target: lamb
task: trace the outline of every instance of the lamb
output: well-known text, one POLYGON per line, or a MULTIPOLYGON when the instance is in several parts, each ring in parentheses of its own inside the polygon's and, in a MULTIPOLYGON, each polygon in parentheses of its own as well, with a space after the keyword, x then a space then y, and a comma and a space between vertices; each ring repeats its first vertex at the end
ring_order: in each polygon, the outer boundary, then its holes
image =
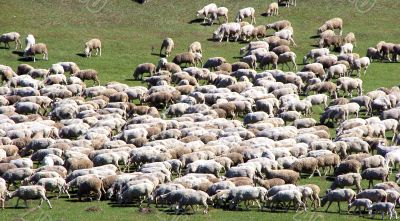
POLYGON ((395 209, 395 204, 388 202, 380 202, 372 204, 369 208, 368 208, 370 216, 371 214, 373 220, 375 216, 375 212, 381 212, 382 218, 383 220, 384 218, 384 213, 389 214, 389 218, 391 219, 394 213, 395 219, 397 219, 397 213, 395 209))
POLYGON ((322 208, 328 202, 329 202, 328 206, 325 211, 326 212, 327 212, 332 203, 336 201, 338 204, 339 212, 339 214, 341 210, 340 207, 340 203, 341 201, 345 201, 349 204, 352 202, 356 195, 356 193, 351 189, 335 189, 337 190, 332 190, 326 193, 328 194, 321 199, 321 204, 322 208))
POLYGON ((275 31, 279 31, 287 27, 291 27, 291 23, 289 21, 285 20, 281 20, 274 23, 268 24, 266 26, 267 29, 274 29, 275 31))
POLYGON ((379 167, 375 168, 368 168, 364 170, 361 174, 362 178, 366 180, 369 180, 369 188, 372 184, 373 187, 373 180, 382 180, 382 182, 384 182, 388 181, 389 171, 389 169, 385 167, 379 167))
POLYGON ((256 24, 255 15, 255 9, 251 7, 247 7, 247 8, 240 9, 238 13, 237 14, 235 21, 238 22, 242 22, 244 18, 249 17, 251 18, 251 24, 256 24))
POLYGON ((278 3, 274 2, 270 4, 269 5, 267 9, 266 14, 268 16, 277 16, 279 13, 279 7, 278 3))
POLYGON ((29 35, 25 38, 25 42, 26 46, 24 50, 25 51, 27 51, 30 47, 36 43, 35 37, 31 34, 27 34, 29 35))
POLYGON ((142 63, 144 64, 139 64, 136 68, 133 74, 133 76, 135 80, 139 80, 143 79, 143 74, 145 73, 149 73, 151 77, 152 76, 155 74, 156 70, 156 68, 154 64, 150 63, 142 63))
POLYGON ((163 49, 165 49, 165 57, 169 57, 171 53, 175 46, 174 45, 174 41, 170 38, 165 38, 162 43, 160 51, 160 57, 163 55, 161 54, 163 49))
POLYGON ((28 207, 27 200, 36 199, 40 198, 39 208, 40 207, 42 206, 43 200, 46 201, 50 209, 52 209, 51 202, 47 199, 46 195, 46 191, 44 187, 42 186, 34 185, 32 186, 22 186, 15 190, 16 191, 11 192, 7 198, 7 200, 16 197, 18 197, 16 204, 16 207, 18 207, 20 198, 21 199, 23 199, 25 203, 25 206, 28 207))
POLYGON ((360 216, 361 214, 361 207, 365 208, 364 209, 364 211, 369 208, 372 204, 372 201, 368 199, 362 198, 358 199, 356 199, 352 202, 348 204, 348 209, 349 213, 351 209, 353 207, 355 207, 354 213, 355 212, 358 210, 360 216))
POLYGON ((329 49, 327 48, 319 48, 315 49, 312 49, 304 56, 303 60, 303 64, 306 64, 308 59, 312 58, 312 60, 313 58, 315 63, 317 59, 317 58, 325 55, 326 56, 330 54, 329 49))
POLYGON ((332 18, 324 23, 324 25, 323 25, 318 29, 317 34, 321 34, 323 32, 327 30, 331 30, 338 29, 340 30, 340 35, 342 35, 343 24, 343 20, 340 18, 332 18))
POLYGON ((360 174, 356 173, 349 173, 337 176, 336 176, 334 181, 331 185, 330 189, 342 188, 346 186, 351 186, 355 185, 357 190, 357 193, 361 191, 362 190, 361 185, 361 180, 362 178, 360 174))
POLYGON ((185 64, 183 63, 195 66, 197 66, 197 65, 199 62, 202 67, 202 57, 200 53, 197 53, 186 52, 179 54, 175 56, 172 62, 178 65, 185 64))
POLYGON ((351 53, 349 54, 353 53, 353 44, 351 43, 346 43, 342 45, 340 50, 340 54, 346 54, 351 53))
POLYGON ((93 80, 94 84, 98 84, 96 85, 100 86, 100 82, 98 78, 98 74, 96 70, 92 69, 86 69, 84 70, 80 70, 73 74, 74 77, 77 77, 84 81, 85 80, 93 80))
POLYGON ((96 49, 96 57, 99 54, 100 57, 102 52, 101 47, 102 47, 101 43, 102 42, 98 39, 95 38, 90 40, 85 43, 84 53, 86 57, 91 57, 92 53, 92 50, 96 49))
POLYGON ((15 50, 17 50, 19 45, 20 48, 22 48, 22 45, 20 39, 19 41, 20 35, 20 34, 16 32, 11 32, 9 33, 5 33, 0 36, 0 43, 4 43, 4 44, 7 49, 7 44, 9 49, 10 47, 9 42, 15 42, 16 45, 15 50))
POLYGON ((286 64, 290 71, 290 65, 289 67, 288 62, 292 62, 294 70, 297 71, 296 58, 296 54, 293 52, 286 52, 284 53, 279 55, 278 59, 278 63, 282 63, 282 68, 283 70, 283 65, 286 64))
POLYGON ((37 43, 39 44, 32 45, 28 50, 24 52, 24 57, 30 56, 34 56, 33 57, 34 62, 36 62, 35 54, 43 54, 43 58, 44 60, 48 60, 48 51, 47 46, 43 43, 37 43))
POLYGON ((208 20, 208 15, 212 15, 217 12, 218 8, 216 4, 212 3, 210 4, 209 4, 205 6, 201 9, 197 11, 197 17, 200 17, 198 16, 203 15, 204 17, 203 23, 207 22, 206 21, 207 18, 208 20))

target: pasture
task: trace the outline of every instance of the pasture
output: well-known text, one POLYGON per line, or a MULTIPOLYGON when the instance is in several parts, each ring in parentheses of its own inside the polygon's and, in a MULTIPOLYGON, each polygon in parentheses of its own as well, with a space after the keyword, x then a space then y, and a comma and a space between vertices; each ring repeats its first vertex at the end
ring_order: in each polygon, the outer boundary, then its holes
MULTIPOLYGON (((174 0, 168 1, 154 0, 142 5, 130 0, 101 0, 105 5, 100 9, 90 4, 95 0, 54 0, 50 1, 40 0, 29 1, 23 0, 14 0, 0 3, 0 33, 15 31, 20 33, 23 39, 28 33, 32 33, 38 42, 46 43, 49 50, 49 61, 42 61, 40 54, 36 63, 27 62, 35 68, 48 68, 51 64, 63 61, 74 61, 82 69, 92 68, 98 70, 101 85, 114 80, 131 86, 144 85, 141 81, 133 81, 132 74, 138 64, 149 62, 156 64, 160 58, 158 54, 162 40, 168 36, 176 43, 169 62, 176 54, 187 51, 188 45, 194 41, 201 42, 203 50, 203 61, 210 57, 223 56, 231 63, 239 60, 239 50, 246 43, 234 42, 216 42, 211 40, 213 32, 219 27, 216 23, 212 27, 202 25, 200 20, 196 18, 196 12, 211 1, 202 0, 174 0), (103 47, 102 56, 87 58, 82 56, 84 43, 91 38, 98 38, 102 40, 103 47)), ((295 32, 294 39, 298 47, 290 47, 297 55, 297 62, 301 70, 303 56, 311 49, 316 47, 317 39, 313 37, 316 33, 317 28, 327 20, 334 17, 341 17, 345 23, 343 33, 354 32, 357 39, 357 46, 354 51, 364 57, 368 47, 374 47, 380 40, 399 43, 400 29, 395 18, 400 7, 400 1, 392 0, 297 0, 297 7, 281 8, 278 17, 266 17, 261 15, 271 1, 261 1, 215 0, 217 6, 226 6, 229 10, 229 21, 233 20, 237 11, 241 8, 250 6, 255 8, 257 25, 266 24, 285 19, 291 22, 295 32)), ((317 212, 307 211, 307 213, 283 212, 257 211, 257 207, 251 207, 251 211, 226 211, 210 207, 210 212, 206 216, 200 213, 177 216, 168 212, 167 208, 157 209, 152 206, 149 213, 139 211, 137 206, 120 207, 107 201, 77 202, 76 198, 69 199, 64 196, 60 199, 50 198, 53 206, 52 211, 44 204, 41 209, 34 208, 36 201, 30 203, 31 209, 20 208, 14 209, 15 199, 7 202, 5 210, 0 211, 0 220, 44 220, 48 221, 91 220, 101 221, 112 220, 124 221, 129 220, 181 221, 192 220, 246 220, 250 221, 279 219, 293 221, 326 221, 342 219, 349 220, 364 220, 365 218, 354 215, 346 214, 347 205, 342 202, 342 213, 338 215, 336 204, 332 205, 329 213, 323 212, 325 208, 319 208, 317 212), (91 207, 100 208, 100 211, 85 211, 91 207)), ((366 76, 361 76, 365 92, 381 87, 399 86, 400 63, 373 62, 368 69, 366 76)), ((11 66, 15 70, 19 64, 26 63, 11 43, 11 49, 0 48, 0 64, 11 66)), ((323 194, 331 183, 323 176, 310 179, 304 178, 300 182, 318 184, 323 194)), ((363 187, 368 187, 367 183, 363 181, 363 187)), ((288 71, 286 66, 283 71, 288 71)), ((394 174, 390 180, 394 180, 394 174)))

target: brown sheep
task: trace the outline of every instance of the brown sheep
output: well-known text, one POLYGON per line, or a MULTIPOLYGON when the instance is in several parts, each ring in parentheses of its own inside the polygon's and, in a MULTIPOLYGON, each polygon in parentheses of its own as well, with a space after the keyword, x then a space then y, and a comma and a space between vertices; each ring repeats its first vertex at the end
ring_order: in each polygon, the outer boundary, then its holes
POLYGON ((35 69, 31 66, 27 64, 20 64, 19 66, 18 64, 17 71, 17 75, 24 75, 33 70, 35 69))
POLYGON ((333 47, 337 48, 341 47, 344 43, 344 38, 342 36, 338 36, 334 35, 336 36, 328 36, 324 38, 321 38, 319 42, 319 47, 321 48, 326 47, 330 48, 331 46, 335 46, 333 47))
POLYGON ((129 98, 127 94, 124 92, 118 92, 113 94, 109 97, 110 101, 111 102, 128 102, 129 98))
POLYGON ((324 23, 324 25, 323 25, 318 29, 317 34, 320 34, 327 30, 331 30, 338 29, 340 30, 340 35, 342 35, 343 24, 343 20, 340 18, 332 18, 324 23))
POLYGON ((273 49, 272 50, 275 54, 279 56, 281 54, 288 52, 289 52, 292 50, 288 47, 290 46, 282 45, 277 47, 276 47, 273 49))
POLYGON ((233 182, 235 185, 236 186, 248 186, 246 185, 254 186, 253 180, 247 177, 232 177, 234 178, 230 178, 226 180, 233 182))
POLYGON ((258 26, 254 27, 253 31, 252 32, 250 37, 253 39, 256 38, 258 41, 259 39, 259 37, 265 37, 267 34, 267 30, 265 26, 263 25, 258 26))
POLYGON ((248 64, 244 62, 236 62, 231 65, 232 69, 232 72, 234 72, 240 69, 250 69, 250 68, 249 64, 248 64))
POLYGON ((275 31, 279 31, 287 27, 291 27, 291 23, 289 21, 285 20, 280 20, 282 21, 278 21, 274 23, 268 24, 266 26, 267 29, 274 29, 275 31))
POLYGON ((151 77, 152 76, 154 75, 156 70, 156 66, 154 64, 150 63, 142 63, 144 64, 139 64, 136 68, 133 74, 134 79, 136 80, 140 80, 143 78, 143 74, 145 73, 149 73, 151 77))
POLYGON ((71 157, 73 158, 68 158, 64 163, 65 168, 70 172, 80 169, 86 169, 91 168, 94 166, 92 161, 90 159, 86 158, 81 158, 71 157))
POLYGON ((33 56, 34 63, 36 61, 35 56, 37 54, 43 54, 43 58, 44 60, 48 60, 48 50, 46 45, 42 43, 38 43, 38 44, 33 45, 24 53, 24 57, 33 56))
POLYGON ((72 75, 79 78, 83 81, 88 80, 93 80, 94 84, 100 85, 100 82, 98 78, 98 74, 96 70, 92 69, 88 69, 84 70, 80 70, 76 72, 76 73, 72 75))
POLYGON ((178 65, 184 64, 188 64, 193 66, 197 66, 199 62, 202 67, 202 58, 201 54, 197 53, 187 52, 185 52, 177 55, 176 55, 172 61, 174 63, 178 65))
POLYGON ((173 97, 171 93, 167 92, 157 92, 152 94, 151 94, 143 97, 141 100, 142 103, 149 103, 154 106, 160 106, 162 103, 164 106, 165 109, 169 104, 173 103, 173 97))
POLYGON ((216 71, 224 71, 229 73, 232 72, 232 65, 229 63, 224 63, 220 65, 215 68, 216 71))
POLYGON ((287 169, 283 169, 281 170, 267 170, 266 173, 266 178, 270 179, 275 178, 279 178, 284 180, 286 184, 296 184, 300 179, 300 175, 298 172, 291 170, 287 169))
POLYGON ((347 160, 342 162, 336 167, 336 168, 334 172, 334 176, 335 176, 348 173, 359 173, 359 172, 361 168, 361 164, 359 161, 355 160, 347 160))

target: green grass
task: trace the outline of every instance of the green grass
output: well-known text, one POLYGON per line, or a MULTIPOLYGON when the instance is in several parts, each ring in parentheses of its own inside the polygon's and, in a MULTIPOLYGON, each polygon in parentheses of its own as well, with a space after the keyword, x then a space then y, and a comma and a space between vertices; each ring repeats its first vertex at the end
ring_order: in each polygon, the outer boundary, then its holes
MULTIPOLYGON (((195 12, 211 1, 199 0, 173 0, 169 1, 151 0, 149 4, 142 5, 130 0, 107 0, 105 7, 97 13, 91 13, 83 2, 88 1, 68 0, 37 0, 33 1, 15 0, 0 3, 1 12, 0 17, 1 23, 0 32, 18 31, 24 39, 28 33, 34 34, 38 42, 47 43, 49 51, 49 61, 39 61, 30 64, 38 68, 48 68, 51 64, 61 61, 75 61, 82 69, 91 68, 98 70, 102 84, 111 81, 117 81, 132 85, 140 85, 141 82, 130 80, 133 70, 138 64, 146 62, 158 63, 159 57, 151 54, 152 47, 158 52, 162 39, 166 37, 174 38, 176 47, 171 56, 184 51, 192 41, 201 41, 205 57, 223 56, 230 62, 234 62, 244 44, 231 42, 216 43, 208 40, 218 25, 211 27, 189 22, 195 19, 195 12), (84 42, 92 38, 101 38, 103 46, 103 57, 84 58, 76 54, 82 53, 84 42)), ((215 4, 229 7, 230 22, 234 17, 236 11, 240 8, 251 6, 257 10, 257 24, 265 24, 284 19, 291 21, 295 31, 295 40, 298 46, 292 50, 298 55, 298 63, 302 62, 302 56, 316 44, 316 39, 310 38, 324 21, 333 17, 342 17, 344 21, 344 33, 354 32, 357 38, 357 46, 354 51, 364 56, 367 48, 382 40, 399 43, 400 29, 393 18, 397 15, 400 1, 378 0, 368 13, 360 13, 359 8, 354 6, 354 2, 361 3, 365 1, 331 0, 300 0, 296 8, 280 8, 280 15, 276 17, 263 17, 259 15, 266 9, 266 2, 251 0, 244 1, 230 0, 215 0, 215 4)), ((7 203, 7 209, 0 212, 0 220, 13 220, 21 217, 26 220, 137 220, 256 220, 271 220, 275 219, 288 220, 336 220, 340 219, 353 220, 362 220, 358 216, 340 215, 322 212, 302 214, 296 214, 292 211, 284 213, 257 212, 255 208, 250 211, 233 212, 212 209, 208 215, 197 214, 188 216, 174 216, 156 210, 149 214, 141 214, 136 207, 115 207, 107 201, 79 203, 64 199, 52 199, 54 210, 49 210, 45 205, 39 210, 13 209, 14 200, 7 203), (99 206, 103 211, 95 212, 84 211, 91 206, 99 206)), ((366 77, 362 76, 365 92, 383 86, 388 87, 398 85, 398 76, 399 64, 385 63, 373 63, 369 68, 366 77)), ((16 68, 22 62, 17 54, 13 54, 12 50, 0 49, 0 63, 16 68)), ((302 179, 302 183, 316 183, 325 191, 330 182, 318 177, 310 179, 302 179)), ((336 205, 332 205, 331 211, 336 211, 336 205)), ((30 205, 36 205, 36 201, 30 205)))

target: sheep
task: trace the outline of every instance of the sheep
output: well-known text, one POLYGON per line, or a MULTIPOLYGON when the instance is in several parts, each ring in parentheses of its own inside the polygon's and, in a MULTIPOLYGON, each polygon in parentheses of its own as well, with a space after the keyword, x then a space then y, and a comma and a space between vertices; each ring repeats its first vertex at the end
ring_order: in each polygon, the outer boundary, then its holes
POLYGON ((44 200, 45 201, 46 201, 50 209, 52 209, 51 202, 47 199, 46 195, 46 191, 44 187, 42 186, 34 185, 32 186, 22 186, 12 192, 7 196, 7 200, 16 197, 18 197, 15 208, 16 207, 18 207, 20 198, 21 199, 23 199, 25 203, 25 206, 28 207, 27 200, 40 198, 41 199, 39 205, 40 208, 44 200))
POLYGON ((345 36, 344 41, 346 43, 350 43, 354 45, 355 48, 356 46, 356 40, 355 36, 353 32, 350 32, 345 36))
POLYGON ((19 41, 20 35, 20 34, 16 32, 11 32, 9 33, 5 33, 1 35, 0 36, 0 43, 4 43, 4 44, 7 49, 7 44, 9 49, 10 47, 9 42, 10 42, 14 41, 16 45, 15 48, 16 51, 18 49, 18 45, 21 49, 22 47, 22 45, 20 39, 19 41))
MULTIPOLYGON (((77 191, 78 200, 81 201, 81 199, 84 194, 89 195, 90 195, 91 192, 95 192, 97 194, 97 198, 98 202, 101 198, 102 194, 102 192, 105 193, 101 179, 100 179, 95 176, 93 176, 89 175, 87 179, 84 179, 79 182, 77 182, 78 192, 77 191)), ((67 183, 67 190, 71 184, 72 185, 75 182, 74 180, 67 183)))
POLYGON ((302 128, 309 128, 315 126, 316 124, 317 123, 315 119, 311 118, 305 118, 301 119, 296 119, 293 123, 294 126, 299 129, 302 128))
POLYGON ((163 49, 165 49, 165 57, 169 57, 171 53, 174 48, 175 47, 174 42, 171 38, 165 38, 162 43, 161 46, 160 52, 159 54, 161 58, 162 54, 161 54, 163 49))
POLYGON ((250 35, 252 39, 256 38, 258 40, 260 39, 257 37, 265 37, 267 35, 266 31, 267 31, 265 26, 264 25, 260 25, 255 27, 254 27, 250 35))
POLYGON ((373 47, 369 47, 367 50, 366 57, 368 57, 369 58, 371 62, 375 59, 375 60, 379 60, 381 56, 380 55, 379 51, 375 48, 373 47))
POLYGON ((318 168, 318 160, 312 157, 305 158, 302 158, 295 161, 290 167, 290 169, 300 173, 303 172, 307 172, 311 173, 310 177, 311 179, 316 171, 320 177, 321 175, 321 174, 318 168))
POLYGON ((35 38, 32 34, 28 34, 28 35, 25 39, 25 43, 26 47, 25 47, 24 51, 27 51, 30 47, 31 46, 35 44, 36 42, 35 38))
POLYGON ((277 16, 279 13, 279 7, 277 3, 275 2, 271 3, 270 3, 267 9, 266 14, 268 16, 277 16))
POLYGON ((79 72, 79 68, 77 64, 73 62, 58 62, 60 63, 56 63, 62 66, 64 70, 64 72, 70 72, 70 74, 73 74, 77 72, 78 70, 79 72))
POLYGON ((19 66, 18 64, 17 71, 17 75, 23 75, 27 74, 31 71, 35 69, 31 66, 27 64, 20 64, 19 66))
POLYGON ((189 47, 188 48, 188 52, 194 53, 198 53, 202 54, 203 53, 202 50, 201 43, 197 41, 196 41, 192 43, 191 43, 189 47))
POLYGON ((203 68, 214 69, 219 66, 225 63, 226 63, 226 59, 222 57, 211 57, 213 58, 209 58, 204 64, 203 68))
POLYGON ((274 33, 274 36, 276 36, 282 39, 288 40, 290 42, 295 46, 297 46, 293 38, 293 32, 288 29, 284 29, 274 33))
POLYGON ((400 55, 400 44, 397 44, 393 46, 392 60, 393 62, 397 62, 398 60, 398 55, 400 55))
POLYGON ((285 63, 288 67, 290 71, 290 66, 286 63, 291 62, 292 62, 294 70, 297 71, 296 58, 296 54, 293 52, 286 52, 284 53, 279 55, 278 59, 278 63, 282 63, 282 68, 283 70, 283 66, 285 63))
POLYGON ((117 200, 118 204, 123 204, 131 202, 136 198, 139 198, 139 207, 141 207, 143 202, 143 201, 147 199, 148 203, 149 206, 150 202, 151 194, 152 193, 154 189, 154 185, 151 183, 143 182, 135 184, 131 185, 124 190, 120 193, 117 194, 117 200))
POLYGON ((242 22, 244 18, 249 17, 251 18, 251 24, 256 24, 255 15, 255 9, 251 7, 247 7, 247 8, 240 9, 237 14, 235 21, 238 22, 242 22))
POLYGON ((239 23, 224 23, 226 24, 222 24, 214 33, 213 31, 213 39, 218 40, 219 42, 223 42, 222 41, 225 36, 228 43, 230 36, 236 37, 235 38, 235 42, 239 39, 241 31, 241 27, 239 23))
POLYGON ((33 174, 33 170, 29 168, 16 168, 14 169, 10 169, 3 173, 2 178, 7 181, 8 186, 10 186, 12 184, 16 185, 16 181, 21 181, 30 176, 33 174))
POLYGON ((373 156, 362 159, 361 163, 362 167, 363 170, 369 168, 381 167, 385 166, 385 158, 379 155, 374 155, 376 156, 373 156))
POLYGON ((338 48, 342 46, 343 44, 343 38, 342 36, 338 36, 334 35, 336 36, 329 36, 320 39, 318 44, 320 48, 325 48, 323 47, 331 48, 329 47, 334 46, 334 48, 338 48))
POLYGON ((290 204, 292 201, 296 208, 296 212, 300 209, 301 205, 304 209, 305 212, 306 210, 306 206, 304 202, 302 202, 302 194, 299 190, 295 189, 291 189, 289 190, 284 190, 280 191, 271 197, 270 197, 266 200, 272 202, 270 203, 289 202, 289 204, 287 208, 286 207, 286 212, 289 208, 290 204))
POLYGON ((24 52, 24 57, 33 56, 33 61, 36 62, 35 54, 43 54, 43 58, 44 60, 48 60, 48 51, 47 46, 43 43, 37 43, 39 44, 32 45, 28 50, 24 52))
POLYGON ((219 24, 221 24, 220 17, 224 17, 225 19, 224 23, 227 23, 228 21, 228 14, 229 10, 225 7, 218 7, 216 11, 212 15, 211 13, 211 18, 210 20, 211 24, 209 25, 213 25, 214 20, 218 18, 219 24))
POLYGON ((363 198, 357 199, 356 199, 348 204, 348 209, 349 213, 351 209, 353 207, 355 207, 354 213, 355 212, 358 210, 360 216, 361 214, 361 207, 365 208, 364 209, 364 211, 369 208, 372 204, 372 201, 368 199, 363 198))
POLYGON ((370 200, 373 202, 386 202, 387 200, 387 193, 384 191, 386 190, 378 189, 367 189, 362 191, 356 195, 356 198, 365 198, 370 200))
POLYGON ((60 194, 66 193, 69 199, 70 197, 70 196, 66 188, 66 183, 64 179, 60 177, 55 177, 53 178, 41 178, 37 183, 37 185, 42 186, 47 190, 45 191, 53 191, 57 189, 59 193, 57 197, 57 199, 62 195, 60 194))
POLYGON ((280 20, 282 21, 278 21, 274 23, 268 24, 266 26, 267 29, 274 29, 275 31, 279 31, 287 27, 291 27, 291 23, 289 21, 285 20, 280 20))
POLYGON ((182 63, 189 64, 194 66, 198 66, 197 65, 199 62, 202 67, 202 58, 201 54, 197 53, 186 52, 179 54, 175 56, 172 62, 178 65, 184 64, 182 63))
POLYGON ((207 18, 208 20, 208 15, 212 15, 217 12, 218 8, 216 4, 212 3, 210 4, 209 4, 205 6, 201 9, 197 11, 197 17, 200 17, 198 16, 203 15, 204 17, 203 23, 207 22, 206 21, 207 18))
POLYGON ((309 64, 306 64, 301 71, 302 72, 308 72, 308 71, 312 72, 322 80, 325 75, 325 71, 323 65, 319 63, 313 63, 309 64))
POLYGON ((262 58, 260 61, 260 68, 264 70, 266 66, 269 70, 270 64, 272 64, 272 69, 276 69, 277 67, 279 57, 273 52, 267 52, 262 58))
POLYGON ((266 178, 270 179, 277 178, 283 179, 287 184, 293 184, 297 183, 300 179, 300 175, 299 173, 292 170, 284 169, 282 170, 267 170, 266 174, 266 178))
POLYGON ((359 161, 355 160, 348 160, 341 162, 335 169, 334 174, 335 176, 348 173, 358 173, 361 167, 361 163, 359 161))
POLYGON ((360 77, 361 75, 361 69, 364 69, 364 77, 365 75, 367 70, 370 64, 370 59, 367 57, 363 57, 354 60, 351 66, 351 71, 350 75, 355 69, 357 72, 357 76, 360 77))
POLYGON ((394 213, 395 219, 397 219, 397 213, 395 209, 395 204, 388 202, 378 202, 373 204, 368 208, 369 212, 368 212, 371 216, 373 220, 375 216, 375 212, 381 212, 382 218, 383 220, 385 213, 388 214, 389 214, 389 218, 391 219, 394 213))
POLYGON ((341 201, 345 201, 349 204, 352 202, 356 195, 356 193, 351 189, 335 189, 337 190, 332 190, 326 193, 328 194, 322 198, 321 201, 321 205, 322 207, 325 206, 325 205, 328 201, 329 203, 325 211, 326 212, 327 212, 331 204, 336 201, 338 204, 339 212, 339 214, 341 210, 340 207, 340 203, 341 201))
POLYGON ((372 184, 373 187, 373 180, 382 180, 382 182, 388 181, 389 171, 389 169, 385 167, 378 167, 376 168, 368 168, 364 170, 361 174, 362 178, 368 180, 369 182, 369 188, 372 184))
POLYGON ((343 20, 340 18, 332 18, 324 23, 324 25, 323 25, 318 29, 317 34, 320 34, 327 30, 330 30, 339 29, 340 31, 339 35, 342 35, 343 24, 343 20))
POLYGON ((83 70, 80 70, 73 74, 74 77, 77 77, 84 81, 85 80, 93 80, 94 84, 96 84, 100 86, 100 82, 98 78, 98 74, 96 70, 92 69, 87 69, 83 70))
POLYGON ((250 66, 250 68, 255 70, 257 66, 257 59, 255 55, 247 55, 240 59, 241 62, 245 62, 246 63, 250 66))
POLYGON ((304 56, 303 60, 303 64, 306 64, 308 59, 312 58, 312 60, 313 58, 315 63, 317 59, 317 58, 325 55, 326 56, 330 54, 329 49, 327 48, 319 48, 315 49, 312 49, 304 56))
POLYGON ((362 178, 360 174, 356 173, 346 173, 348 174, 339 175, 335 177, 334 181, 331 185, 330 189, 342 188, 346 186, 351 186, 355 185, 358 193, 362 190, 361 185, 361 180, 362 178))
POLYGON ((353 51, 353 44, 351 43, 346 43, 342 45, 340 49, 340 54, 345 54, 352 53, 353 51))
POLYGON ((358 96, 361 96, 362 94, 363 89, 362 87, 363 83, 361 79, 355 79, 348 77, 340 77, 337 81, 337 91, 342 90, 344 95, 346 95, 346 94, 351 97, 352 97, 352 91, 355 89, 359 90, 358 91, 358 96))
POLYGON ((178 197, 174 197, 172 198, 176 200, 167 200, 171 203, 177 203, 176 212, 178 212, 181 208, 182 210, 182 206, 189 206, 195 211, 193 207, 193 205, 203 205, 204 207, 203 213, 206 214, 208 213, 208 209, 207 200, 209 200, 210 199, 208 194, 202 191, 198 191, 189 189, 185 189, 181 190, 175 190, 167 194, 163 195, 161 195, 161 198, 167 198, 167 199, 175 195, 178 197))
POLYGON ((93 48, 94 49, 96 49, 96 57, 99 54, 100 57, 102 52, 101 47, 102 49, 101 41, 98 39, 95 38, 90 40, 85 43, 84 52, 85 56, 87 57, 91 57, 93 48))
POLYGON ((133 74, 134 79, 136 80, 140 80, 143 78, 143 74, 145 73, 149 73, 151 77, 152 76, 155 74, 156 70, 156 68, 154 64, 150 63, 142 63, 144 64, 139 64, 136 68, 133 74))

